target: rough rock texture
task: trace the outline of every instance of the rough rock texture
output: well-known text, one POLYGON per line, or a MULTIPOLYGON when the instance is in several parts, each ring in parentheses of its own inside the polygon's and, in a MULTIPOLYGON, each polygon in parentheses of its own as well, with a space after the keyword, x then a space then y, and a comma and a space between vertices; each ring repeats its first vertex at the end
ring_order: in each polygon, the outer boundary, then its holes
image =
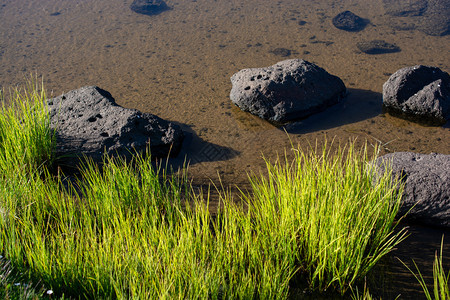
POLYGON ((418 65, 416 66, 403 68, 394 73, 383 85, 383 107, 390 113, 401 117, 407 119, 431 125, 444 125, 450 118, 450 75, 436 67, 418 65))
POLYGON ((356 31, 360 31, 364 29, 368 23, 368 21, 360 17, 349 11, 344 11, 335 16, 332 20, 333 25, 337 28, 342 30, 355 32, 356 31))
POLYGON ((137 13, 148 15, 156 15, 162 12, 170 9, 164 1, 160 0, 134 0, 130 7, 131 10, 137 13))
POLYGON ((403 203, 400 213, 403 215, 411 209, 407 217, 408 219, 428 225, 450 228, 450 155, 437 154, 433 153, 428 155, 408 152, 398 152, 385 155, 377 159, 377 163, 383 171, 386 169, 386 164, 391 166, 393 171, 393 176, 402 176, 405 183, 405 188, 402 201, 403 203))
POLYGON ((341 79, 330 74, 316 65, 306 61, 298 59, 292 59, 279 62, 269 67, 259 68, 244 69, 236 73, 231 77, 232 87, 230 98, 232 102, 243 110, 251 113, 267 120, 278 123, 304 118, 314 113, 325 110, 327 107, 339 102, 346 92, 346 88, 341 79))
POLYGON ((387 43, 386 41, 382 40, 373 40, 371 41, 366 41, 357 43, 357 46, 359 50, 367 54, 380 54, 391 53, 400 52, 401 50, 399 47, 394 44, 387 43))
POLYGON ((72 158, 85 155, 96 161, 101 161, 103 154, 119 155, 129 158, 135 151, 142 151, 150 144, 152 157, 167 157, 169 153, 173 155, 178 153, 184 136, 179 126, 148 113, 142 113, 137 110, 124 108, 116 104, 112 96, 106 91, 94 86, 87 86, 64 94, 48 100, 51 120, 51 127, 56 130, 57 140, 57 156, 64 156, 60 163, 72 166, 77 164, 78 160, 72 158))

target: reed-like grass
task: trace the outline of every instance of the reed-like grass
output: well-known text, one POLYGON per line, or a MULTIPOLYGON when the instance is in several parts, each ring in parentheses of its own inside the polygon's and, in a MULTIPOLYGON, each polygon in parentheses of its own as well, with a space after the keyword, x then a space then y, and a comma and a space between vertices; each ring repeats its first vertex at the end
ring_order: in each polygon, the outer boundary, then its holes
POLYGON ((354 300, 373 300, 375 299, 370 293, 366 285, 364 285, 362 293, 360 293, 358 288, 357 286, 353 292, 352 290, 352 294, 351 299, 354 300))
POLYGON ((284 265, 275 257, 267 261, 261 255, 262 248, 255 236, 249 220, 243 210, 231 204, 213 220, 206 204, 194 195, 183 192, 190 189, 179 182, 179 178, 169 178, 152 167, 150 158, 136 156, 134 162, 126 163, 120 160, 109 159, 101 171, 90 162, 84 167, 76 188, 63 189, 59 183, 51 180, 44 183, 39 175, 24 185, 10 197, 6 192, 2 196, 2 205, 10 206, 1 226, 0 251, 8 256, 13 264, 58 294, 90 298, 148 299, 173 298, 185 299, 212 298, 250 298, 256 295, 261 298, 286 298, 288 290, 289 276, 284 265))
POLYGON ((319 154, 315 151, 304 152, 294 148, 295 156, 292 161, 280 160, 273 164, 267 162, 268 176, 256 176, 252 181, 254 196, 248 199, 252 217, 255 228, 268 243, 267 247, 288 247, 293 260, 298 264, 300 272, 306 275, 309 285, 312 289, 325 290, 331 287, 338 289, 343 293, 374 266, 380 258, 392 250, 395 245, 405 238, 404 230, 394 234, 395 218, 401 202, 401 188, 392 182, 391 175, 387 172, 381 176, 374 164, 368 163, 374 159, 369 159, 367 148, 357 151, 353 142, 345 149, 340 149, 332 155, 325 145, 319 154))
POLYGON ((436 252, 435 259, 433 265, 433 289, 431 293, 416 263, 413 260, 413 263, 417 271, 417 274, 409 268, 406 264, 402 262, 405 267, 413 274, 420 284, 424 292, 426 299, 431 300, 445 300, 450 299, 450 269, 447 274, 443 266, 443 249, 444 237, 442 237, 441 246, 439 256, 436 252))
POLYGON ((55 144, 54 134, 50 128, 49 123, 50 122, 49 113, 46 104, 46 94, 42 84, 41 86, 36 79, 30 79, 24 89, 17 88, 10 90, 9 97, 5 98, 5 93, 0 91, 1 110, 0 119, 0 169, 3 174, 8 171, 16 172, 19 169, 35 170, 43 165, 50 166, 53 161, 53 152, 55 144))
POLYGON ((15 272, 9 261, 5 260, 4 258, 0 258, 0 298, 5 300, 9 299, 20 300, 41 299, 43 295, 51 295, 53 291, 49 290, 45 291, 42 287, 38 285, 33 285, 23 280, 25 279, 15 272))
POLYGON ((43 100, 46 96, 28 91, 24 99, 19 94, 11 107, 20 107, 21 114, 6 106, 1 117, 0 179, 0 253, 6 257, 27 282, 31 281, 53 291, 57 297, 126 299, 286 299, 291 286, 305 286, 318 291, 331 288, 343 293, 365 275, 375 263, 404 237, 403 233, 393 234, 394 221, 400 202, 400 192, 388 173, 380 177, 374 166, 368 163, 367 151, 355 151, 353 144, 332 156, 325 148, 321 153, 307 154, 296 148, 294 160, 267 164, 268 175, 252 177, 253 193, 235 202, 230 195, 222 192, 220 209, 212 216, 209 210, 208 200, 191 191, 186 174, 169 176, 164 169, 154 167, 150 156, 138 153, 131 162, 106 157, 102 169, 88 160, 80 170, 78 181, 63 182, 63 177, 50 176, 45 166, 52 161, 53 138, 43 100))

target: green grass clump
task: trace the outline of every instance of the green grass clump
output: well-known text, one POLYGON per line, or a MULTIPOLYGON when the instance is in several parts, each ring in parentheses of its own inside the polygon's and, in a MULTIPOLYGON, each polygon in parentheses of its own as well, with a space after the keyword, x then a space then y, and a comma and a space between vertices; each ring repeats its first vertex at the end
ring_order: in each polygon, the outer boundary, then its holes
POLYGON ((343 294, 368 272, 378 260, 404 238, 404 233, 393 234, 394 218, 399 208, 401 191, 392 180, 389 173, 380 176, 374 166, 368 163, 367 151, 356 151, 353 144, 332 156, 325 148, 322 153, 305 153, 296 148, 294 160, 267 164, 268 175, 251 178, 253 192, 236 202, 226 192, 221 195, 222 207, 212 216, 209 210, 208 200, 191 191, 185 171, 178 175, 170 175, 163 169, 155 168, 148 154, 136 155, 131 162, 106 156, 102 168, 89 161, 80 169, 80 175, 76 181, 66 181, 64 177, 50 175, 46 167, 53 159, 54 135, 49 129, 49 117, 44 104, 45 94, 31 91, 22 96, 18 93, 9 107, 4 106, 0 122, 0 250, 25 282, 33 282, 53 291, 55 297, 131 299, 286 299, 292 287, 300 286, 319 291, 331 288, 343 294))
POLYGON ((0 169, 3 174, 11 172, 15 173, 19 170, 24 170, 28 171, 35 170, 43 165, 50 166, 53 161, 53 152, 55 145, 54 135, 49 125, 50 121, 49 114, 46 104, 46 95, 43 86, 39 86, 36 81, 30 80, 25 88, 21 90, 17 88, 11 91, 8 99, 5 99, 4 92, 0 91, 1 110, 0 117, 0 169))
POLYGON ((17 300, 26 299, 42 299, 44 294, 50 295, 53 291, 45 291, 42 287, 24 282, 24 278, 15 273, 10 263, 3 258, 0 258, 0 299, 13 299, 17 300))
POLYGON ((137 156, 134 162, 126 163, 120 160, 108 159, 101 172, 93 163, 88 163, 82 170, 82 176, 75 187, 63 189, 60 183, 53 181, 42 182, 39 176, 24 185, 19 191, 21 197, 13 196, 16 200, 2 198, 2 205, 10 205, 1 225, 0 251, 8 256, 12 264, 59 295, 88 298, 148 299, 173 298, 186 299, 211 298, 247 298, 253 295, 263 298, 283 298, 287 296, 289 278, 276 258, 267 262, 260 257, 260 251, 248 219, 241 209, 231 204, 213 220, 206 204, 194 195, 185 193, 189 190, 185 180, 174 177, 169 177, 152 167, 150 158, 137 156))
POLYGON ((405 237, 403 230, 393 235, 394 221, 401 202, 401 191, 392 181, 388 171, 380 177, 376 165, 368 163, 367 148, 356 151, 352 142, 347 149, 340 149, 333 155, 324 147, 320 156, 314 150, 308 154, 294 148, 295 156, 291 163, 289 160, 279 161, 274 164, 267 163, 268 177, 257 176, 252 181, 254 196, 248 200, 255 229, 267 243, 267 247, 288 248, 289 255, 294 257, 301 273, 306 275, 309 285, 312 289, 323 290, 333 287, 343 293, 359 279, 363 277, 377 262, 405 237))

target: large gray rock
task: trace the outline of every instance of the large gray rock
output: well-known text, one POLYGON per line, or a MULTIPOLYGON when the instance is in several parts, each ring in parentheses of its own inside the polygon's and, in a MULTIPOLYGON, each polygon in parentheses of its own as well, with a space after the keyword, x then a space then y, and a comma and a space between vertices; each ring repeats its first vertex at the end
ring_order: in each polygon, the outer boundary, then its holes
POLYGON ((137 110, 124 108, 116 104, 114 98, 106 91, 94 86, 87 86, 64 94, 48 100, 50 114, 51 126, 56 131, 57 141, 57 156, 62 156, 59 163, 73 166, 77 164, 79 160, 73 158, 85 155, 97 162, 101 161, 103 154, 118 155, 128 158, 136 151, 143 151, 149 144, 152 157, 166 157, 170 154, 175 156, 180 149, 183 138, 183 133, 179 127, 152 114, 141 112, 137 110))
POLYGON ((137 13, 148 15, 156 15, 162 12, 170 9, 164 1, 160 0, 134 0, 130 7, 131 10, 137 13))
POLYGON ((310 115, 324 110, 329 106, 336 104, 343 98, 347 90, 341 79, 328 73, 323 69, 312 63, 298 59, 292 59, 279 62, 269 67, 245 69, 239 71, 231 77, 232 87, 230 95, 232 102, 243 110, 273 122, 280 123, 304 118, 310 115))
POLYGON ((428 225, 450 228, 450 155, 437 154, 433 153, 428 155, 408 152, 398 152, 385 155, 377 159, 377 163, 384 172, 386 169, 386 164, 392 166, 393 176, 401 176, 405 184, 400 214, 404 214, 409 211, 407 219, 428 225))
POLYGON ((390 113, 401 117, 407 119, 431 125, 444 125, 450 118, 450 75, 436 67, 418 65, 416 66, 403 68, 394 73, 383 85, 383 107, 390 113))

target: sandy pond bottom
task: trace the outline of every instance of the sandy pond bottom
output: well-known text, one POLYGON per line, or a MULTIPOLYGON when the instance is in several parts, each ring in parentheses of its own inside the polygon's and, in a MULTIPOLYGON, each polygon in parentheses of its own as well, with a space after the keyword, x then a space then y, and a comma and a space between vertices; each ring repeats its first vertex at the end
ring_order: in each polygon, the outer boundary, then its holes
MULTIPOLYGON (((325 136, 340 144, 357 137, 358 143, 381 144, 382 153, 401 151, 450 153, 450 126, 426 127, 383 114, 381 109, 383 84, 393 72, 403 67, 418 64, 433 65, 449 72, 450 64, 448 58, 450 38, 430 36, 416 30, 398 30, 398 22, 385 14, 382 0, 369 1, 251 0, 166 0, 173 9, 156 16, 139 15, 129 9, 132 0, 111 0, 107 3, 98 0, 44 1, 4 0, 0 6, 0 87, 24 84, 24 76, 31 74, 42 75, 50 97, 87 85, 96 85, 109 91, 120 105, 152 113, 179 124, 187 132, 183 148, 178 158, 171 160, 172 166, 180 166, 185 159, 190 162, 189 173, 195 185, 205 185, 220 178, 225 186, 246 187, 248 173, 264 171, 263 156, 272 161, 286 150, 289 157, 291 144, 300 144, 305 150, 317 140, 322 143, 325 136), (347 98, 340 104, 304 120, 279 128, 239 110, 229 101, 230 77, 241 68, 268 66, 287 58, 301 58, 317 64, 343 80, 349 91, 347 98), (334 27, 330 20, 345 9, 371 21, 369 25, 361 32, 345 32, 334 27), (401 52, 381 55, 369 55, 358 51, 357 42, 380 39, 401 47, 401 52), (278 48, 290 49, 290 54, 285 51, 273 51, 278 48)), ((380 267, 379 293, 387 300, 401 293, 402 299, 417 298, 420 289, 410 274, 394 257, 399 256, 405 263, 415 259, 425 272, 429 271, 443 233, 450 232, 414 226, 410 228, 411 236, 380 267)), ((450 258, 450 239, 443 250, 450 258)))

